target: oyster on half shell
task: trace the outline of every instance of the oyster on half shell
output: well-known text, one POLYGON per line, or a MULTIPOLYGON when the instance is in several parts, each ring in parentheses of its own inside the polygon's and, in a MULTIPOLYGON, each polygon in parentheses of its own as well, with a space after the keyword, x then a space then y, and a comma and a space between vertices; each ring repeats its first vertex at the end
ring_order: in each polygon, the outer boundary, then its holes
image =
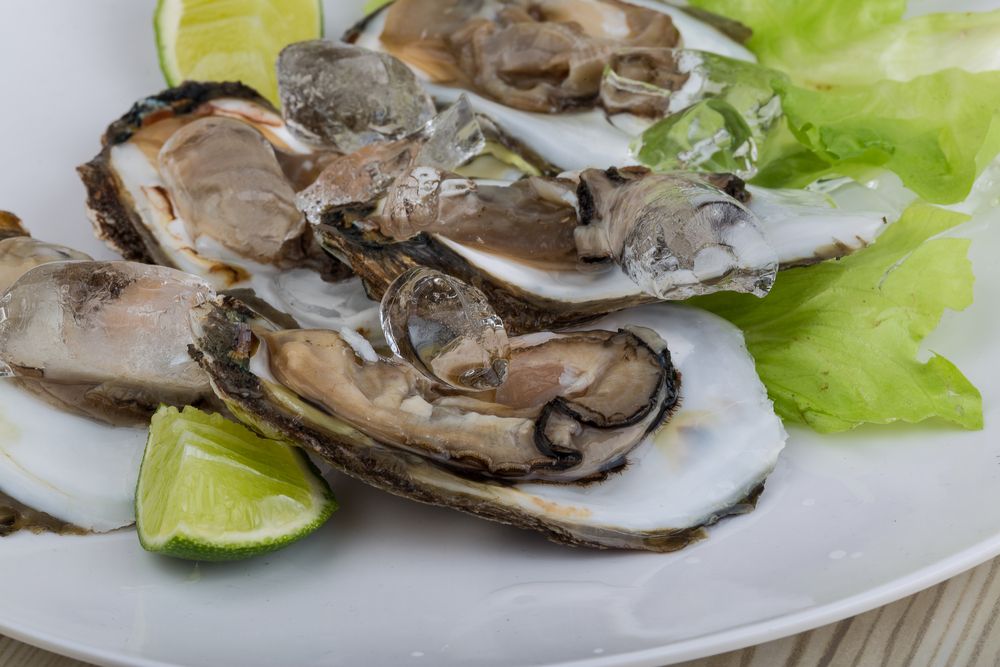
MULTIPOLYGON (((380 299, 388 284, 407 269, 420 266, 445 272, 482 289, 514 331, 522 332, 570 325, 633 305, 728 290, 766 295, 779 266, 796 266, 843 254, 867 244, 884 225, 882 214, 865 211, 838 215, 825 197, 791 199, 784 193, 748 188, 739 178, 729 174, 652 173, 641 167, 586 168, 556 175, 539 173, 523 159, 523 168, 498 180, 461 172, 419 154, 436 141, 434 131, 423 131, 389 141, 371 141, 353 152, 333 158, 311 186, 298 193, 297 204, 316 229, 321 246, 355 270, 371 299, 380 299), (813 214, 839 226, 813 223, 813 214)), ((391 55, 317 41, 290 45, 278 65, 283 94, 291 100, 333 100, 337 91, 301 90, 305 84, 330 83, 325 71, 343 61, 366 61, 399 71, 391 55), (315 52, 330 55, 304 67, 302 55, 315 52)), ((470 100, 484 100, 464 95, 426 127, 479 127, 476 133, 452 132, 460 146, 474 134, 485 145, 482 116, 475 116, 470 100)), ((310 134, 336 136, 346 125, 334 110, 315 119, 299 104, 300 125, 315 126, 310 134)), ((569 114, 560 114, 559 136, 564 143, 577 144, 569 114)), ((513 116, 513 135, 524 129, 525 119, 513 116)), ((596 0, 597 5, 617 6, 624 3, 596 0)), ((398 75, 409 90, 416 82, 398 75)))
POLYGON ((193 315, 196 356, 231 413, 264 434, 292 440, 351 476, 398 495, 537 531, 558 542, 584 546, 671 551, 705 536, 705 527, 728 515, 751 510, 786 438, 736 329, 709 313, 661 304, 601 320, 586 331, 531 335, 511 339, 509 373, 497 390, 458 394, 396 361, 384 359, 345 332, 277 329, 231 298, 223 297, 198 308, 193 315), (679 408, 674 367, 682 377, 679 408), (728 382, 716 382, 722 372, 728 382))
MULTIPOLYGON (((564 170, 636 164, 628 146, 632 138, 651 125, 654 119, 636 113, 616 111, 612 116, 595 107, 605 68, 614 50, 630 48, 678 48, 715 53, 734 60, 755 61, 754 55, 740 43, 749 35, 744 27, 716 16, 653 0, 400 0, 368 17, 345 34, 344 40, 372 50, 393 54, 412 68, 438 103, 448 103, 467 90, 476 109, 489 115, 548 161, 564 170), (575 138, 571 143, 562 140, 566 132, 575 138), (486 57, 496 50, 502 57, 486 57)), ((672 85, 685 93, 705 87, 699 72, 677 71, 672 85)))
POLYGON ((161 402, 198 403, 219 407, 207 377, 187 354, 191 338, 187 315, 190 307, 212 294, 205 282, 169 268, 130 262, 96 262, 84 253, 32 238, 13 215, 0 211, 0 370, 4 377, 0 381, 0 535, 21 528, 67 532, 112 530, 132 523, 135 487, 149 416, 161 402))
POLYGON ((187 83, 138 101, 127 113, 109 126, 102 139, 102 152, 77 169, 87 190, 87 210, 98 236, 129 260, 160 264, 199 276, 217 290, 232 292, 286 325, 338 326, 344 324, 374 328, 377 322, 357 280, 346 279, 350 271, 316 246, 310 229, 294 206, 295 191, 310 184, 325 164, 339 153, 306 145, 291 134, 278 112, 252 89, 237 83, 187 83))
POLYGON ((886 216, 880 211, 838 209, 827 194, 781 191, 745 186, 738 178, 686 174, 654 174, 642 177, 643 168, 589 170, 553 178, 531 177, 511 183, 470 179, 426 169, 407 171, 378 201, 326 207, 318 219, 312 216, 321 245, 356 271, 372 298, 380 298, 389 284, 405 271, 419 265, 452 275, 481 289, 512 331, 523 332, 570 326, 635 305, 724 289, 766 294, 777 267, 799 266, 846 254, 867 245, 886 226, 886 216))

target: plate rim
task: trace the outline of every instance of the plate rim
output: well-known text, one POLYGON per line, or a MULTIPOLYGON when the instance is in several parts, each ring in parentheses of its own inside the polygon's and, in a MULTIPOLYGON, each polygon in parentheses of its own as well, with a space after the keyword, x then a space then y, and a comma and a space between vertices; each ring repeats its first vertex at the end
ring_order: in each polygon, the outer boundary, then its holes
MULTIPOLYGON (((724 630, 647 649, 544 664, 536 667, 657 667, 716 655, 784 638, 843 620, 892 603, 943 582, 986 562, 1000 555, 1000 531, 993 536, 923 567, 857 594, 835 601, 724 630)), ((62 656, 110 667, 187 667, 182 663, 162 661, 64 639, 44 630, 27 628, 0 618, 0 634, 15 640, 62 656)))

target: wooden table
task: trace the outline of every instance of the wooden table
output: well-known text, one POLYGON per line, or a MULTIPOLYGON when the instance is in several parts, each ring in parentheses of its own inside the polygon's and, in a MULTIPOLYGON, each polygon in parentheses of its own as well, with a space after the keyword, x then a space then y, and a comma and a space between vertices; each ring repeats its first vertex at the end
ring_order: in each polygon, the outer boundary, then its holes
MULTIPOLYGON (((805 633, 742 650, 682 664, 686 667, 698 667, 847 666, 900 666, 919 665, 994 666, 1000 664, 1000 628, 996 627, 1000 609, 1000 557, 932 588, 879 609, 805 633)), ((61 657, 0 636, 0 667, 86 667, 87 663, 61 657)))

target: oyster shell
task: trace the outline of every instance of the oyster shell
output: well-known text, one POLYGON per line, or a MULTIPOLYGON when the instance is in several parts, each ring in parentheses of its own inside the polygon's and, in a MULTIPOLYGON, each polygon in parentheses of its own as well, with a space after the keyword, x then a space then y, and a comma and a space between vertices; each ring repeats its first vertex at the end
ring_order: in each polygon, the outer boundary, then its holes
MULTIPOLYGON (((365 352, 352 350, 349 341, 334 332, 277 332, 236 301, 224 298, 199 308, 194 317, 196 355, 231 412, 264 434, 291 439, 341 470, 379 488, 422 502, 447 506, 486 518, 540 531, 554 541, 575 545, 671 551, 705 536, 704 527, 727 515, 751 510, 786 438, 736 329, 708 313, 663 305, 636 310, 598 322, 612 340, 623 325, 645 327, 657 333, 641 334, 646 341, 667 339, 673 362, 683 377, 680 406, 661 430, 624 454, 625 466, 597 481, 554 484, 506 477, 494 460, 440 450, 428 451, 419 443, 385 431, 392 428, 374 412, 370 421, 313 382, 323 383, 312 364, 280 363, 287 344, 321 354, 324 348, 346 358, 343 368, 357 372, 389 372, 365 352), (697 458, 684 455, 691 448, 698 448, 697 458), (716 382, 720 372, 726 373, 727 383, 716 382), (277 353, 268 348, 278 342, 277 353)), ((339 384, 360 389, 374 402, 400 398, 389 385, 354 376, 339 384)), ((526 350, 561 338, 538 334, 525 340, 526 350)), ((415 399, 401 409, 425 416, 428 406, 415 399)), ((547 467, 507 470, 530 476, 547 467)), ((593 333, 568 333, 566 341, 593 333)), ((453 397, 449 402, 468 407, 468 402, 453 397)), ((657 405, 669 407, 673 401, 658 399, 657 405)), ((457 427, 449 433, 458 436, 464 431, 457 427)))
POLYGON ((160 264, 200 276, 218 291, 231 291, 288 324, 335 326, 348 323, 377 330, 377 322, 357 280, 344 280, 350 270, 315 246, 312 234, 292 205, 294 190, 309 184, 336 152, 318 150, 295 139, 273 107, 253 90, 238 83, 187 83, 139 101, 126 114, 109 126, 102 139, 102 152, 77 169, 87 190, 87 210, 98 236, 129 260, 160 264), (281 220, 280 230, 272 223, 281 220))
MULTIPOLYGON (((102 532, 113 530, 134 523, 134 491, 147 433, 147 428, 112 426, 59 409, 9 380, 0 381, 0 498, 5 495, 15 499, 18 503, 84 530, 102 532)), ((5 507, 17 509, 0 499, 0 516, 5 507)), ((32 523, 27 528, 60 528, 32 523)), ((0 524, 0 537, 5 533, 0 524)), ((19 514, 31 514, 20 509, 19 514)))

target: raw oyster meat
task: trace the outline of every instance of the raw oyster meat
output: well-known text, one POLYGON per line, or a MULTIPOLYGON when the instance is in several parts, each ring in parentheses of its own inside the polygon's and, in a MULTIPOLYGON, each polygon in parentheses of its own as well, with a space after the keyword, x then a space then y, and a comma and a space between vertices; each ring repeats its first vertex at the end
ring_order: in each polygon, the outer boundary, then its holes
POLYGON ((4 292, 19 278, 25 273, 36 266, 54 261, 91 260, 89 255, 61 245, 49 243, 33 238, 16 215, 0 210, 0 295, 4 292))
POLYGON ((197 244, 201 237, 210 238, 235 254, 263 264, 279 263, 297 250, 295 243, 304 235, 305 223, 294 202, 295 192, 282 172, 271 145, 262 134, 246 123, 232 118, 207 116, 190 122, 173 133, 159 151, 158 166, 177 216, 183 223, 187 236, 197 244))
POLYGON ((24 273, 0 296, 0 374, 19 379, 25 386, 47 394, 78 413, 116 423, 143 423, 160 403, 183 405, 201 403, 212 396, 207 377, 187 354, 191 340, 187 312, 213 294, 209 286, 198 278, 164 267, 128 262, 77 261, 46 262, 24 273))
POLYGON ((422 167, 409 170, 391 187, 379 213, 371 216, 383 234, 400 241, 425 231, 461 244, 545 267, 593 271, 615 264, 645 293, 660 299, 677 299, 724 289, 766 295, 777 271, 777 257, 764 238, 759 222, 740 202, 699 177, 676 174, 653 174, 642 168, 601 170, 591 169, 554 179, 530 177, 508 185, 485 185, 431 168, 422 167))

